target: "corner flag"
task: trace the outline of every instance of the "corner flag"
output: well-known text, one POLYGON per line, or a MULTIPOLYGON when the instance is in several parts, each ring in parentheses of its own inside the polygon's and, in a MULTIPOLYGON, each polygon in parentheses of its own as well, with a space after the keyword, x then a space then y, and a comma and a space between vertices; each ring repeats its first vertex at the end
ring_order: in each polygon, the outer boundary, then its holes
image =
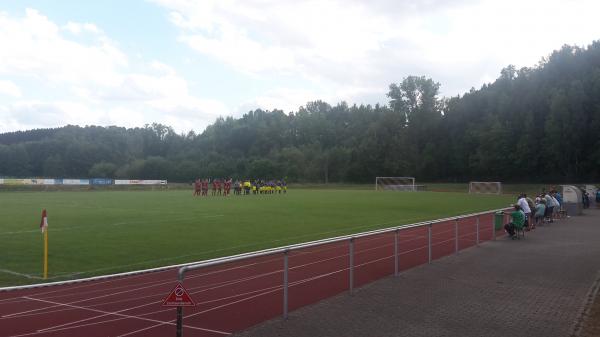
POLYGON ((42 214, 41 222, 40 223, 40 227, 43 234, 47 229, 48 226, 47 213, 46 209, 43 209, 42 214))

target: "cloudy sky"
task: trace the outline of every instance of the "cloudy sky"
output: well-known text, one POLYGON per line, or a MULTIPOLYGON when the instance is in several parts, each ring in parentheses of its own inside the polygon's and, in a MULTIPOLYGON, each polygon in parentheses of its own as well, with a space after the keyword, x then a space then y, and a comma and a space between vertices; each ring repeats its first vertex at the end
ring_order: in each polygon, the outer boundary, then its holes
POLYGON ((505 65, 534 66, 544 56, 566 44, 584 46, 600 38, 600 0, 419 0, 347 0, 323 1, 271 0, 105 0, 101 1, 59 0, 3 0, 0 4, 0 132, 74 124, 83 125, 115 125, 131 127, 157 122, 173 126, 178 132, 201 131, 219 116, 240 116, 253 108, 295 110, 308 101, 319 99, 335 104, 340 101, 361 104, 387 103, 385 95, 388 85, 410 75, 425 75, 441 83, 443 96, 454 96, 494 80, 505 65))

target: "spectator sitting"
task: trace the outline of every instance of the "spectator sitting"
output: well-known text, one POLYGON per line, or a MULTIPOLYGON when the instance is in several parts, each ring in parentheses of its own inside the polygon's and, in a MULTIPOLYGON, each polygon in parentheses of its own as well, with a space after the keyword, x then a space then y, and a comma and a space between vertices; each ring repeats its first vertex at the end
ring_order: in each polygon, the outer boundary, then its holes
POLYGON ((519 206, 520 210, 524 213, 525 217, 524 226, 528 231, 529 229, 529 225, 530 225, 529 221, 531 216, 531 210, 528 203, 526 198, 526 194, 522 193, 519 197, 517 203, 519 206))
POLYGON ((542 225, 544 221, 545 212, 546 208, 545 201, 544 199, 541 199, 539 203, 536 205, 535 210, 535 225, 542 225))
POLYGON ((516 230, 520 230, 523 228, 525 221, 525 216, 523 212, 521 210, 519 205, 515 203, 514 207, 514 211, 511 214, 512 221, 504 226, 505 230, 509 236, 510 238, 514 238, 516 233, 516 230))

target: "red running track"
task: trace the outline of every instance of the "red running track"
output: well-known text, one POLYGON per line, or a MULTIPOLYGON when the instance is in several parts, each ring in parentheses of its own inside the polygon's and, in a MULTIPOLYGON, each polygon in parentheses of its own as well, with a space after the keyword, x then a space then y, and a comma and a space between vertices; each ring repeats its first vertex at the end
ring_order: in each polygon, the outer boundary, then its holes
MULTIPOLYGON (((40 288, 0 292, 0 336, 90 336, 175 336, 176 308, 161 306, 163 300, 176 284, 177 269, 170 269, 146 274, 40 288)), ((212 337, 228 335, 283 314, 283 255, 279 254, 229 263, 188 272, 184 284, 197 304, 194 308, 184 308, 184 336, 201 336, 212 337)), ((293 310, 349 290, 350 283, 349 241, 344 241, 289 252, 289 311, 293 310)), ((354 239, 354 286, 360 286, 394 273, 395 231, 354 239)), ((477 217, 459 219, 457 228, 454 220, 433 224, 431 228, 431 256, 433 260, 455 253, 457 241, 459 251, 477 244, 477 217)), ((429 262, 428 225, 400 230, 398 234, 398 271, 429 262)), ((493 214, 479 215, 479 242, 492 239, 493 214)))

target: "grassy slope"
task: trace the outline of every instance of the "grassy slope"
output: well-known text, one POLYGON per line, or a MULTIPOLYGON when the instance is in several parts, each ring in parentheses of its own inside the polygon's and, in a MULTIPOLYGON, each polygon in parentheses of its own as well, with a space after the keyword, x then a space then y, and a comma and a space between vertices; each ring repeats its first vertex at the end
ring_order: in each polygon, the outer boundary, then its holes
MULTIPOLYGON (((113 191, 95 192, 12 192, 0 193, 0 269, 39 276, 41 270, 42 238, 38 227, 41 208, 47 208, 50 226, 50 275, 54 280, 111 273, 193 261, 356 232, 506 206, 512 199, 507 196, 472 196, 462 193, 404 193, 344 190, 294 190, 286 195, 193 198, 190 191, 120 192, 113 191)), ((40 282, 0 272, 0 286, 40 282)))

